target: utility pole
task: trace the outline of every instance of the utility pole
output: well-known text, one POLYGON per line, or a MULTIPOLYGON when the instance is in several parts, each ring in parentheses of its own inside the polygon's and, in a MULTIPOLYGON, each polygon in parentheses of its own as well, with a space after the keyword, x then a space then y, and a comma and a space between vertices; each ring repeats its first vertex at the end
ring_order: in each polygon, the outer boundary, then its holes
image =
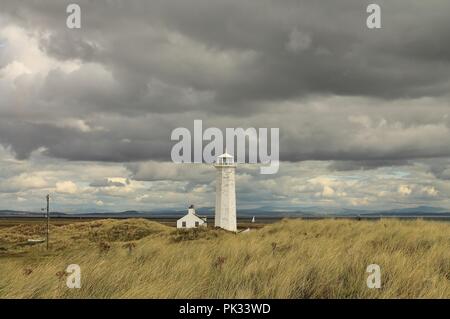
POLYGON ((49 248, 49 221, 50 217, 49 212, 49 205, 50 195, 47 195, 46 198, 47 204, 46 208, 47 216, 47 222, 46 237, 46 241, 47 251, 49 248))

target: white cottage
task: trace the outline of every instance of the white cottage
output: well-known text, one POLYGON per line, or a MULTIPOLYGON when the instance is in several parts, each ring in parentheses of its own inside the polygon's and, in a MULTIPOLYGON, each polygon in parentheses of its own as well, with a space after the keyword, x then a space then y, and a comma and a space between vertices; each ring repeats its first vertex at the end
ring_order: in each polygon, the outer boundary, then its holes
POLYGON ((207 221, 206 217, 202 217, 198 216, 195 212, 194 205, 191 205, 188 210, 188 211, 187 215, 186 215, 181 218, 177 220, 177 228, 185 229, 187 228, 191 228, 206 227, 207 225, 207 221))

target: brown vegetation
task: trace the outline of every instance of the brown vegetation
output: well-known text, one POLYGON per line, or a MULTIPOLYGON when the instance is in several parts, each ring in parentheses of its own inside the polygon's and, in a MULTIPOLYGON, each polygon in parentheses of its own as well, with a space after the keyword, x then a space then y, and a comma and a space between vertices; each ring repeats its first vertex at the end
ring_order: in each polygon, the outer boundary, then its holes
POLYGON ((450 224, 445 222, 384 220, 376 221, 332 220, 284 220, 247 233, 235 234, 213 229, 182 231, 147 220, 131 219, 81 222, 51 228, 51 250, 47 252, 44 244, 29 246, 23 243, 31 236, 42 234, 41 225, 22 225, 0 229, 0 297, 5 298, 380 298, 450 298, 450 224), (70 264, 79 264, 82 272, 82 289, 68 289, 65 284, 65 269, 70 264), (382 273, 382 289, 368 289, 366 267, 374 263, 380 265, 382 273))

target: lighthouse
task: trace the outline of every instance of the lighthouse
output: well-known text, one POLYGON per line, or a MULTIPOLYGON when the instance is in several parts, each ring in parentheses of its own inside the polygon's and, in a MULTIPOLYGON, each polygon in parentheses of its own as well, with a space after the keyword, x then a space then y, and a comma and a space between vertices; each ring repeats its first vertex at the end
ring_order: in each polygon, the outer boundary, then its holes
POLYGON ((235 170, 236 166, 233 157, 225 151, 225 153, 219 156, 214 166, 217 170, 216 181, 216 196, 215 219, 215 226, 226 230, 235 232, 237 231, 236 210, 235 176, 235 170))

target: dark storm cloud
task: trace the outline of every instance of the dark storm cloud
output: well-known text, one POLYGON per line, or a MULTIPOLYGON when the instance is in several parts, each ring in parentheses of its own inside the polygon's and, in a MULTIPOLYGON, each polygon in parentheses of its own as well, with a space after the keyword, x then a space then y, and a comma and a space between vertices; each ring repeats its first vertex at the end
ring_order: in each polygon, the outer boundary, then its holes
POLYGON ((0 120, 0 142, 4 145, 11 145, 18 159, 23 159, 28 158, 31 152, 40 148, 45 148, 44 153, 49 156, 65 159, 83 161, 97 161, 126 162, 151 158, 160 160, 167 159, 170 154, 170 147, 169 143, 166 139, 162 140, 148 138, 140 140, 138 138, 130 140, 120 136, 127 133, 117 129, 114 133, 106 132, 81 132, 74 129, 60 128, 46 124, 39 124, 20 122, 10 123, 0 120))
POLYGON ((428 169, 429 172, 436 178, 440 180, 444 180, 445 181, 450 180, 450 160, 447 158, 441 158, 437 159, 432 159, 422 160, 421 163, 425 165, 428 169))
POLYGON ((311 93, 323 93, 393 97, 413 96, 419 94, 416 88, 425 87, 431 88, 447 78, 450 71, 448 64, 435 63, 443 60, 448 62, 449 42, 445 41, 450 28, 446 13, 450 11, 450 4, 445 1, 433 1, 425 3, 418 1, 381 1, 383 28, 379 30, 368 30, 365 25, 367 1, 283 1, 196 1, 133 1, 126 5, 119 1, 79 2, 83 12, 82 29, 77 32, 64 27, 64 2, 48 1, 32 5, 23 4, 19 10, 16 2, 5 5, 15 17, 25 25, 50 32, 50 36, 41 38, 42 49, 60 59, 78 59, 103 63, 115 71, 143 75, 136 80, 142 82, 154 76, 163 81, 182 86, 216 92, 219 99, 231 103, 250 100, 283 99, 311 93), (175 68, 158 55, 169 46, 175 51, 180 49, 166 37, 165 32, 175 32, 216 53, 235 51, 257 53, 256 57, 240 70, 225 77, 220 74, 209 74, 203 69, 192 70, 194 63, 187 52, 178 52, 180 65, 175 68), (291 52, 285 48, 295 30, 311 38, 311 44, 298 52, 291 52))
MULTIPOLYGON (((282 100, 314 93, 348 95, 362 95, 382 97, 398 97, 427 95, 426 89, 439 94, 446 93, 447 89, 439 86, 442 81, 447 81, 450 70, 448 63, 441 63, 450 47, 445 39, 448 34, 450 24, 445 14, 436 14, 436 7, 431 3, 405 2, 405 7, 382 1, 384 29, 373 31, 365 28, 365 5, 359 1, 323 1, 318 4, 311 1, 290 2, 252 1, 241 2, 203 1, 150 1, 137 11, 135 6, 130 9, 117 6, 106 6, 101 10, 88 7, 86 20, 87 30, 81 37, 58 27, 54 37, 42 44, 48 52, 62 59, 61 46, 67 50, 66 58, 82 58, 90 55, 92 43, 99 43, 105 50, 96 56, 97 61, 106 64, 122 76, 128 72, 140 82, 151 76, 173 85, 215 92, 219 108, 241 112, 247 101, 282 100), (169 42, 161 30, 178 33, 215 53, 254 53, 254 57, 227 75, 207 72, 208 68, 215 69, 205 61, 205 69, 199 68, 187 52, 178 52, 179 65, 174 69, 171 60, 160 57, 159 53, 172 53, 183 49, 169 42), (292 52, 286 48, 295 30, 310 38, 311 43, 302 50, 292 52), (127 14, 136 20, 124 26, 124 30, 112 28, 119 33, 105 35, 104 29, 110 28, 108 22, 119 16, 126 20, 127 14), (90 33, 89 21, 101 19, 104 23, 95 23, 90 33), (57 38, 63 38, 67 45, 60 45, 57 38), (406 3, 408 7, 408 17, 404 19, 406 3), (400 22, 396 22, 397 16, 402 16, 400 22), (340 13, 330 16, 331 11, 340 13)), ((435 1, 439 12, 449 12, 450 5, 442 1, 435 1)))
MULTIPOLYGON (((19 25, 35 39, 43 53, 62 63, 78 63, 79 67, 70 72, 55 68, 39 75, 22 75, 10 83, 0 83, 0 124, 0 142, 14 150, 18 158, 26 158, 34 150, 45 147, 47 155, 66 159, 122 162, 170 159, 170 131, 178 126, 191 127, 193 119, 204 119, 210 127, 281 127, 281 160, 300 161, 312 159, 345 161, 332 164, 332 169, 368 168, 402 163, 415 158, 450 156, 447 113, 450 72, 450 44, 446 39, 450 30, 449 1, 375 1, 382 6, 382 30, 368 30, 365 25, 367 1, 237 1, 186 0, 166 1, 78 1, 82 9, 82 30, 70 30, 65 27, 67 1, 6 1, 2 1, 2 12, 10 25, 19 25), (317 111, 327 103, 328 112, 317 111), (292 103, 289 108, 279 108, 284 103, 292 103), (338 101, 353 96, 358 100, 338 101), (422 103, 421 97, 432 99, 422 103)), ((0 65, 4 67, 17 59, 3 46, 0 65)))
POLYGON ((405 166, 410 164, 410 162, 406 160, 368 160, 364 161, 332 161, 328 167, 332 171, 342 171, 365 170, 369 170, 378 168, 382 167, 386 167, 405 166))
POLYGON ((125 187, 125 186, 130 184, 130 181, 128 180, 125 181, 125 183, 120 182, 116 181, 112 181, 108 179, 101 179, 103 180, 98 180, 91 183, 90 184, 89 186, 94 187, 100 188, 107 187, 125 187))
POLYGON ((13 123, 1 119, 0 122, 0 142, 4 145, 11 145, 18 159, 23 159, 28 158, 31 152, 41 147, 45 147, 49 145, 56 145, 62 141, 72 139, 72 132, 51 126, 44 125, 31 125, 27 123, 16 121, 13 123))
POLYGON ((71 59, 80 59, 87 62, 92 61, 98 58, 101 53, 99 48, 93 43, 86 42, 80 34, 76 35, 65 32, 63 33, 50 34, 48 38, 43 38, 40 43, 41 49, 51 54, 57 58, 62 60, 71 59))

